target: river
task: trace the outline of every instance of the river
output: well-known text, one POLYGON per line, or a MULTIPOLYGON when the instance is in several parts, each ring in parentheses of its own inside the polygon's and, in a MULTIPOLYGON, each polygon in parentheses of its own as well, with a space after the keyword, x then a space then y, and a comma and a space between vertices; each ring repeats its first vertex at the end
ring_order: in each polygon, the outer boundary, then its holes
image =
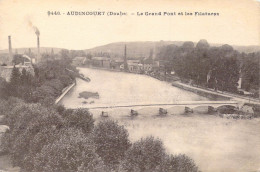
POLYGON ((91 79, 91 82, 86 82, 82 80, 78 79, 76 87, 68 94, 62 99, 61 104, 62 104, 69 108, 85 107, 116 106, 125 105, 148 104, 164 104, 175 103, 179 101, 187 101, 208 100, 205 98, 197 95, 193 93, 182 90, 178 88, 174 87, 169 83, 160 81, 156 79, 152 78, 148 76, 128 73, 107 71, 103 70, 92 69, 86 68, 79 68, 80 72, 91 79), (93 92, 93 93, 98 92, 99 96, 99 99, 91 98, 86 99, 82 98, 79 98, 79 94, 84 91, 93 92), (95 102, 90 104, 93 100, 95 102))
MULTIPOLYGON (((260 170, 260 119, 244 120, 225 119, 214 115, 206 115, 195 113, 188 115, 183 115, 176 113, 184 110, 180 107, 168 107, 168 115, 165 117, 158 117, 158 107, 135 107, 139 114, 136 118, 129 118, 130 108, 100 109, 91 109, 96 121, 105 120, 100 117, 101 110, 107 111, 110 117, 116 120, 127 128, 131 142, 133 142, 143 137, 152 135, 161 139, 169 153, 176 154, 185 154, 192 158, 199 167, 200 171, 213 172, 227 171, 230 172, 247 172, 260 170)), ((92 79, 90 83, 80 80, 78 80, 76 85, 71 92, 64 97, 61 102, 67 108, 108 106, 140 104, 150 104, 173 103, 179 101, 193 101, 208 100, 205 98, 197 95, 174 87, 169 84, 147 76, 141 75, 84 68, 79 68, 80 72, 92 79), (85 91, 98 92, 100 99, 91 98, 89 99, 79 98, 79 93, 85 91), (95 103, 89 104, 92 100, 95 103)))

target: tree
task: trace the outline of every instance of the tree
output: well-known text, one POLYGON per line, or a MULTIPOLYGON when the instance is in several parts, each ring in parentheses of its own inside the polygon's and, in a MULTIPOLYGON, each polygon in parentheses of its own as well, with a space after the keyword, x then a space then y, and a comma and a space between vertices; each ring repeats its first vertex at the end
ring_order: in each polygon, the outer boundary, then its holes
POLYGON ((10 83, 8 85, 9 88, 8 91, 11 97, 12 96, 17 97, 18 95, 18 88, 21 84, 21 74, 18 68, 14 67, 16 66, 14 65, 11 75, 10 79, 10 83))
POLYGON ((102 159, 106 165, 113 169, 115 169, 119 162, 124 156, 126 151, 130 146, 130 142, 128 138, 128 133, 126 129, 122 126, 120 126, 115 122, 111 120, 106 120, 108 121, 103 121, 99 123, 98 124, 94 129, 94 141, 97 148, 96 152, 102 159))
POLYGON ((21 74, 18 68, 14 67, 16 66, 14 65, 11 75, 10 79, 10 83, 12 86, 16 86, 21 84, 21 77, 20 79, 21 75, 21 74))
POLYGON ((83 133, 89 133, 93 131, 94 125, 94 120, 92 115, 88 110, 84 109, 77 109, 71 113, 67 114, 65 118, 67 127, 74 127, 83 131, 83 133))
POLYGON ((120 168, 122 171, 133 172, 154 171, 159 168, 163 161, 166 155, 164 146, 163 145, 162 141, 151 136, 144 139, 142 139, 134 143, 133 144, 126 152, 124 160, 120 163, 120 168))
POLYGON ((2 99, 6 99, 10 96, 9 85, 4 78, 0 77, 0 96, 2 99))
POLYGON ((260 53, 251 53, 242 59, 243 64, 242 67, 242 89, 243 87, 246 91, 250 91, 252 89, 253 89, 257 90, 259 87, 259 70, 260 66, 259 65, 260 53))
POLYGON ((196 48, 199 50, 205 50, 209 48, 210 46, 208 42, 206 41, 208 40, 203 39, 201 40, 197 43, 196 48))
POLYGON ((29 153, 30 147, 30 143, 33 139, 36 134, 46 127, 49 128, 53 127, 57 129, 63 126, 63 121, 61 117, 53 110, 49 108, 46 108, 38 104, 22 104, 17 106, 10 112, 9 119, 9 123, 13 123, 10 127, 9 138, 8 142, 9 146, 9 150, 13 164, 19 166, 23 168, 26 155, 29 153))
POLYGON ((172 172, 199 172, 199 170, 197 166, 192 159, 187 156, 183 154, 179 154, 181 155, 174 155, 176 156, 170 155, 170 156, 168 155, 164 158, 162 163, 159 168, 158 167, 155 171, 159 172, 163 171, 172 172))
POLYGON ((17 65, 21 63, 22 64, 25 62, 23 61, 28 61, 28 59, 24 57, 20 54, 16 54, 13 56, 13 60, 12 61, 14 65, 17 65))
POLYGON ((21 79, 21 82, 23 85, 28 84, 29 78, 27 72, 25 68, 23 68, 22 71, 20 79, 21 79))
POLYGON ((221 89, 223 91, 227 91, 236 92, 237 88, 237 83, 239 79, 239 65, 237 60, 235 57, 232 57, 228 58, 220 58, 215 65, 213 72, 213 77, 216 78, 217 82, 217 87, 221 89))
POLYGON ((69 59, 70 58, 70 54, 69 50, 65 49, 63 49, 60 51, 60 55, 62 59, 69 59))
POLYGON ((95 152, 96 149, 90 135, 85 135, 81 130, 73 128, 67 128, 69 129, 62 130, 59 134, 59 138, 52 143, 45 145, 41 151, 36 157, 34 161, 34 171, 50 172, 73 171, 83 172, 84 171, 95 172, 104 171, 104 166, 102 161, 95 152))

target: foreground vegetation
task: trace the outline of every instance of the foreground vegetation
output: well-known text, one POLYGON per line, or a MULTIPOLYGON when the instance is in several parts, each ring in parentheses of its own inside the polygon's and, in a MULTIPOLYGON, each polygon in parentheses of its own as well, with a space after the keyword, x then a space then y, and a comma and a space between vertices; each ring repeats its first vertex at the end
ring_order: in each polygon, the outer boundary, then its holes
POLYGON ((62 51, 64 59, 60 60, 48 60, 41 63, 34 67, 35 76, 31 75, 24 70, 21 72, 16 68, 13 69, 10 82, 7 82, 3 79, 0 80, 0 115, 3 115, 2 124, 10 127, 4 134, 1 139, 1 150, 10 156, 13 165, 21 167, 21 171, 50 172, 85 172, 122 171, 135 172, 152 171, 156 172, 165 171, 185 171, 197 172, 198 168, 192 159, 184 155, 168 155, 161 140, 151 136, 140 140, 131 144, 128 135, 128 131, 113 120, 104 120, 96 124, 91 113, 87 110, 82 109, 72 110, 54 104, 54 100, 60 95, 63 89, 74 81, 76 76, 76 69, 70 65, 71 59, 66 56, 66 52, 62 51), (67 69, 75 71, 75 73, 68 73, 67 69))
POLYGON ((73 171, 89 171, 93 172, 108 171, 163 171, 198 171, 198 167, 195 164, 192 159, 184 155, 169 155, 167 154, 162 142, 158 139, 151 136, 132 143, 129 140, 127 131, 124 127, 117 124, 117 122, 110 120, 104 120, 95 125, 92 115, 87 110, 79 109, 76 110, 66 109, 61 106, 54 106, 46 107, 39 104, 25 103, 23 100, 15 98, 0 101, 0 113, 4 115, 3 124, 7 125, 11 128, 3 136, 1 145, 5 152, 10 154, 13 165, 21 167, 22 171, 44 171, 48 172, 73 171))

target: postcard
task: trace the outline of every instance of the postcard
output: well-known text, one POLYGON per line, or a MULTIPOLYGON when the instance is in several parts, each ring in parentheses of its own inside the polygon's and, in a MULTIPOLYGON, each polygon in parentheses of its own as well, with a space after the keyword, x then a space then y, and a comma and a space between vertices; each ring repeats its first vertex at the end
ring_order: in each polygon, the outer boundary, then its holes
POLYGON ((149 172, 222 172, 260 172, 260 20, 260 0, 166 0, 161 1, 151 0, 113 0, 109 1, 101 0, 92 1, 88 0, 0 0, 0 171, 7 172, 31 171, 40 172, 149 172))

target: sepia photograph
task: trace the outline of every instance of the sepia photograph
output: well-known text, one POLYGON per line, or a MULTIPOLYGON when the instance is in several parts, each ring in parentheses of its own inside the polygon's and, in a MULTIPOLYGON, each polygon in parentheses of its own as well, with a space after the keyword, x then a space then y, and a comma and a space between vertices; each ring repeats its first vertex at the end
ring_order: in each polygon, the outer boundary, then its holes
POLYGON ((107 0, 0 0, 0 172, 260 172, 260 0, 107 0))

